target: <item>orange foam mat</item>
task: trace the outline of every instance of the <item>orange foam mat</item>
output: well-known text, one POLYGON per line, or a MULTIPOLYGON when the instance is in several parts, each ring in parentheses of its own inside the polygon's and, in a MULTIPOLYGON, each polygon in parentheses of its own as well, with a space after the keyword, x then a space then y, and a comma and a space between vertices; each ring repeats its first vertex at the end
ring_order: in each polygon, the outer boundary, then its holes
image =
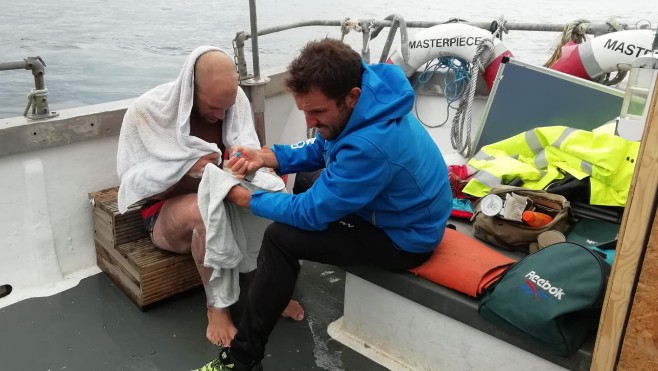
POLYGON ((517 261, 505 256, 473 238, 455 230, 447 228, 443 239, 434 251, 432 257, 426 262, 418 267, 409 270, 414 274, 418 275, 428 280, 443 286, 463 293, 476 298, 500 278, 501 274, 512 264, 517 261))

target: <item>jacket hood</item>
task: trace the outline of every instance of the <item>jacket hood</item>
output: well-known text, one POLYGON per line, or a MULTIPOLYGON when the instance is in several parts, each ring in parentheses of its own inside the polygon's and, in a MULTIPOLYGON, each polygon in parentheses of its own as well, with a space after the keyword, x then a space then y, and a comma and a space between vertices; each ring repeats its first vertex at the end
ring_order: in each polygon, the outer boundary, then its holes
POLYGON ((370 125, 399 119, 411 111, 414 103, 415 93, 407 78, 399 66, 391 64, 377 64, 369 66, 362 61, 364 72, 362 78, 361 95, 344 129, 336 140, 337 140, 354 131, 370 125))

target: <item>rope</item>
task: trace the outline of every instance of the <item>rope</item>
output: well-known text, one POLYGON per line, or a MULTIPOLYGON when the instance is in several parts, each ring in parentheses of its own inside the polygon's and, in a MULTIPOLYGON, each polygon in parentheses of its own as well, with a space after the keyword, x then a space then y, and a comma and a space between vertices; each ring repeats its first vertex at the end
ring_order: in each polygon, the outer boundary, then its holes
POLYGON ((620 22, 613 18, 609 18, 606 22, 606 23, 609 27, 610 32, 616 32, 621 31, 624 29, 624 25, 620 23, 620 22))
POLYGON ((461 99, 468 85, 470 77, 468 62, 458 58, 448 57, 437 58, 435 63, 427 63, 424 70, 419 74, 414 88, 419 90, 437 74, 444 74, 444 86, 443 91, 447 101, 446 114, 446 118, 442 123, 435 125, 428 124, 422 120, 418 113, 417 100, 414 105, 415 114, 419 121, 425 126, 429 128, 436 128, 445 125, 449 118, 450 109, 458 109, 452 104, 461 99))
POLYGON ((489 30, 493 35, 501 40, 503 39, 503 33, 507 34, 509 31, 506 26, 507 22, 507 20, 501 15, 498 19, 493 21, 490 26, 489 30))
POLYGON ((478 47, 471 63, 471 74, 469 84, 467 90, 467 99, 462 99, 453 120, 451 130, 451 142, 453 149, 457 150, 463 157, 470 158, 472 154, 471 141, 471 127, 472 107, 476 89, 478 74, 484 71, 486 66, 491 62, 494 56, 494 46, 493 39, 485 39, 478 47))
POLYGON ((28 101, 27 105, 24 111, 23 116, 26 117, 31 107, 32 107, 32 114, 36 114, 36 106, 34 102, 37 98, 43 97, 47 97, 48 91, 47 87, 43 89, 32 89, 30 93, 27 95, 28 101))
POLYGON ((358 22, 357 20, 352 20, 349 18, 345 18, 341 23, 341 41, 344 41, 344 38, 350 31, 361 32, 361 27, 358 22))
POLYGON ((563 31, 560 43, 556 47, 555 51, 551 57, 544 65, 544 67, 549 67, 555 63, 561 56, 562 48, 570 40, 577 44, 579 44, 586 41, 586 33, 588 28, 590 24, 588 20, 584 19, 579 19, 569 24, 565 25, 563 31))

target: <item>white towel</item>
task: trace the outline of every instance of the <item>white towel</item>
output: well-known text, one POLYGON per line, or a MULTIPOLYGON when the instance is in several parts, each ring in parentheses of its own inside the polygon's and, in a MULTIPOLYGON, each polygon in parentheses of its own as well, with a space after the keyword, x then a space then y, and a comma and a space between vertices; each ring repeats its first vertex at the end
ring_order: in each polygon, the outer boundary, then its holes
MULTIPOLYGON (((209 282, 208 302, 216 308, 225 308, 236 302, 239 297, 239 273, 250 272, 256 268, 257 258, 265 229, 272 221, 253 215, 249 209, 238 206, 233 203, 223 201, 230 188, 241 182, 232 175, 212 165, 205 166, 198 192, 198 204, 206 230, 206 251, 203 265, 214 269, 209 282)), ((276 191, 282 189, 283 182, 276 176, 268 173, 259 171, 254 178, 254 182, 260 178, 259 184, 271 184, 276 191)))
MULTIPOLYGON (((117 157, 117 170, 121 181, 118 197, 118 209, 123 214, 131 204, 163 192, 180 180, 200 157, 214 152, 222 154, 217 145, 190 135, 190 118, 194 95, 194 66, 198 58, 206 52, 214 50, 225 52, 218 48, 210 46, 202 46, 195 49, 187 58, 178 77, 175 81, 158 86, 139 97, 127 111, 122 124, 117 157)), ((242 89, 238 89, 236 102, 225 114, 222 137, 226 148, 238 145, 261 148, 255 131, 249 102, 242 89)))

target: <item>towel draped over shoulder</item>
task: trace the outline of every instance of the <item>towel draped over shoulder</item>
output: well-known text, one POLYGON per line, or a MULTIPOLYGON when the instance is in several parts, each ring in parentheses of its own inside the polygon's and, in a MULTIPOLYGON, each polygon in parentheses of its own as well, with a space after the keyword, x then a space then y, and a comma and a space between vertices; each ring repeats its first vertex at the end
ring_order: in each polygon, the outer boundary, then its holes
MULTIPOLYGON (((213 152, 221 154, 219 147, 214 143, 207 142, 190 134, 190 118, 194 97, 194 66, 198 58, 203 54, 210 51, 225 51, 211 46, 202 46, 197 48, 188 56, 176 81, 157 86, 136 99, 124 116, 118 145, 117 170, 121 183, 118 195, 118 209, 122 214, 134 203, 163 192, 179 181, 200 158, 213 152)), ((245 93, 239 87, 235 104, 227 110, 224 120, 222 137, 226 148, 238 145, 260 148, 260 144, 254 128, 250 105, 245 93)))

